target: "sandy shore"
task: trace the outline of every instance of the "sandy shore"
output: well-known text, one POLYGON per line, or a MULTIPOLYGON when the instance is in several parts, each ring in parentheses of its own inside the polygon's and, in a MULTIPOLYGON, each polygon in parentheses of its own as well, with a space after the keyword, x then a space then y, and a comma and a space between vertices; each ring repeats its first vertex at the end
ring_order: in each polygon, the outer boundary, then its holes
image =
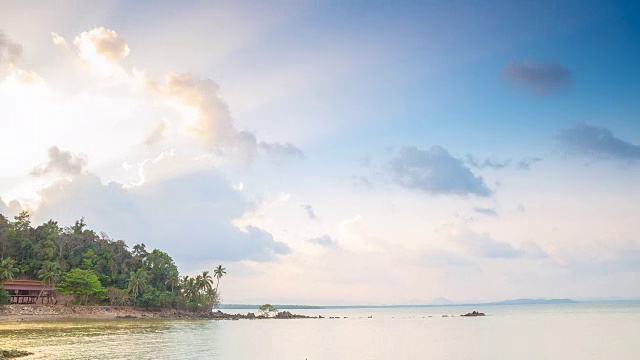
MULTIPOLYGON (((195 313, 172 309, 148 309, 123 306, 81 306, 51 305, 2 305, 0 308, 0 322, 36 321, 51 320, 69 320, 73 319, 94 320, 125 319, 202 319, 225 320, 252 319, 261 319, 251 313, 245 314, 228 314, 218 311, 209 314, 195 313)), ((307 318, 307 316, 292 314, 286 311, 278 314, 277 318, 284 319, 303 318, 307 318)))

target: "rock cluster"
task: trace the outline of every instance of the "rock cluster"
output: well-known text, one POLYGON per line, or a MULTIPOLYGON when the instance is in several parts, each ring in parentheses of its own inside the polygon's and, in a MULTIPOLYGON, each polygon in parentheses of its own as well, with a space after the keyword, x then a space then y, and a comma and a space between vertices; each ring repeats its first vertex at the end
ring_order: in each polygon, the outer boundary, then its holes
POLYGON ((15 350, 1 350, 0 348, 0 360, 16 358, 26 356, 34 354, 33 353, 25 351, 15 350))
POLYGON ((311 317, 297 314, 292 314, 291 312, 287 311, 281 311, 283 312, 279 312, 275 317, 275 318, 280 319, 288 319, 305 318, 309 318, 311 317))
POLYGON ((468 317, 485 316, 485 313, 480 312, 476 311, 473 311, 473 312, 462 315, 460 316, 468 317))

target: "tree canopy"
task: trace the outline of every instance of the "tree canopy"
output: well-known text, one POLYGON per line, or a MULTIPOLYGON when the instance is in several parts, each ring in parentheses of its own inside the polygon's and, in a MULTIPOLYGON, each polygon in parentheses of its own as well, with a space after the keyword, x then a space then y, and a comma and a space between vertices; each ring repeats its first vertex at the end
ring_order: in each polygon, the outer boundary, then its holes
POLYGON ((124 241, 111 239, 105 232, 98 233, 88 228, 84 218, 77 220, 72 226, 62 227, 52 219, 38 226, 32 226, 29 212, 21 212, 11 221, 0 213, 0 283, 14 279, 41 279, 45 285, 56 285, 61 293, 74 295, 77 303, 95 303, 117 305, 139 305, 147 307, 170 307, 201 311, 209 311, 220 303, 218 284, 225 270, 221 265, 216 268, 212 278, 210 270, 193 277, 181 276, 175 263, 169 254, 158 249, 147 250, 145 243, 137 243, 130 249, 124 241), (213 285, 214 276, 217 280, 215 289, 213 285))

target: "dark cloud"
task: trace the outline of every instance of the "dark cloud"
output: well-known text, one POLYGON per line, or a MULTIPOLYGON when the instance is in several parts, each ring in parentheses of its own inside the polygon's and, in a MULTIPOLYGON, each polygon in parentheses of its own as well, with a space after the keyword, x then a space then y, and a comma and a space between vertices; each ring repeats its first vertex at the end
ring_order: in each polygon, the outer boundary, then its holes
POLYGON ((526 89, 536 95, 546 95, 557 91, 567 87, 571 84, 572 78, 572 74, 567 68, 560 64, 556 63, 542 63, 527 62, 523 63, 511 63, 506 65, 503 70, 503 76, 515 85, 526 89))
POLYGON ((492 217, 498 216, 498 213, 494 210, 496 209, 481 207, 474 207, 473 210, 476 213, 488 216, 494 216, 492 217))
POLYGON ((270 233, 252 226, 241 230, 232 224, 233 220, 254 209, 255 205, 249 202, 239 193, 231 188, 224 176, 215 170, 208 170, 127 189, 118 183, 102 184, 98 177, 90 173, 85 173, 75 177, 73 181, 62 181, 41 190, 42 205, 34 212, 34 221, 45 221, 52 218, 63 224, 69 224, 83 216, 91 228, 104 231, 114 238, 122 238, 130 244, 142 242, 151 248, 159 248, 170 253, 179 262, 187 266, 214 260, 218 261, 235 261, 244 260, 267 261, 280 254, 287 254, 291 250, 286 244, 276 241, 270 233))
POLYGON ((316 238, 312 238, 307 241, 311 242, 311 243, 326 247, 332 247, 336 246, 336 242, 328 235, 324 235, 316 238))
POLYGON ((474 175, 472 171, 460 160, 451 156, 447 150, 439 146, 434 146, 427 150, 421 150, 414 147, 404 147, 386 164, 386 169, 389 179, 393 182, 407 189, 417 190, 432 194, 443 194, 466 195, 471 194, 479 196, 490 196, 491 192, 486 185, 482 177, 474 175))
POLYGON ((586 157, 594 159, 613 160, 619 160, 633 162, 640 159, 640 146, 621 139, 615 136, 609 129, 582 124, 575 125, 575 127, 561 130, 557 137, 563 150, 566 155, 574 155, 586 157))
POLYGON ((15 42, 8 38, 2 30, 0 30, 0 65, 5 64, 13 64, 21 60, 23 50, 21 45, 15 42))
POLYGON ((506 167, 511 163, 511 159, 507 159, 503 161, 499 161, 494 159, 486 159, 482 161, 478 159, 471 155, 467 155, 467 162, 471 167, 479 169, 489 168, 494 169, 502 169, 506 167))
POLYGON ((31 175, 38 176, 45 175, 51 173, 57 173, 71 175, 76 175, 81 173, 87 165, 87 159, 80 155, 73 154, 70 152, 60 150, 56 145, 48 149, 48 161, 43 165, 35 168, 31 171, 31 175))
POLYGON ((304 204, 300 206, 305 210, 305 211, 309 219, 314 220, 318 220, 318 218, 312 206, 308 204, 304 204))

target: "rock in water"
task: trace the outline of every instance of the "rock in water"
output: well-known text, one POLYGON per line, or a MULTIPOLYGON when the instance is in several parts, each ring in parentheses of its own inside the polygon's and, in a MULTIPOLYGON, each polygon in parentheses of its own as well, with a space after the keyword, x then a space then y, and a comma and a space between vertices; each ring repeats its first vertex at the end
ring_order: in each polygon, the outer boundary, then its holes
POLYGON ((25 351, 15 350, 1 350, 0 348, 0 359, 9 359, 32 355, 33 353, 25 351))
POLYGON ((485 316, 485 314, 481 312, 475 311, 460 316, 468 317, 485 316))

